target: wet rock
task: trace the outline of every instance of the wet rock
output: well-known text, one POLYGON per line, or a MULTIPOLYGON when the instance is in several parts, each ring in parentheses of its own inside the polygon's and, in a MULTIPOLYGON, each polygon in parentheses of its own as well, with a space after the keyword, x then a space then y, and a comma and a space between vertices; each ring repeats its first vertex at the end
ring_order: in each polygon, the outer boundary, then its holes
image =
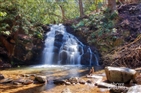
POLYGON ((79 83, 82 84, 86 84, 86 81, 82 79, 79 79, 79 83))
POLYGON ((0 84, 3 84, 12 82, 12 79, 6 78, 1 80, 0 79, 0 84))
POLYGON ((79 83, 79 78, 77 77, 73 77, 75 78, 69 78, 71 79, 67 80, 73 84, 74 83, 75 84, 79 83))
POLYGON ((46 76, 36 76, 35 79, 36 80, 41 83, 45 83, 47 81, 46 76))
POLYGON ((60 79, 56 79, 52 81, 54 82, 53 83, 57 85, 60 84, 58 85, 62 84, 66 84, 67 83, 66 80, 60 79))
POLYGON ((69 88, 65 88, 61 93, 72 93, 69 88))
POLYGON ((11 64, 7 63, 5 63, 0 67, 4 69, 5 68, 11 68, 11 64))
POLYGON ((24 60, 29 60, 33 57, 33 53, 30 51, 25 55, 24 60))
POLYGON ((22 78, 14 80, 11 82, 15 85, 18 85, 23 83, 25 80, 26 79, 20 79, 22 78))
POLYGON ((4 77, 1 73, 0 76, 0 80, 4 79, 4 77))
POLYGON ((65 64, 67 60, 68 55, 67 51, 63 50, 60 54, 60 58, 62 59, 60 63, 63 64, 65 64))
POLYGON ((58 85, 59 84, 66 84, 66 81, 64 80, 55 79, 57 80, 53 80, 53 83, 58 85))
POLYGON ((126 92, 129 93, 141 93, 141 85, 138 85, 130 87, 128 91, 126 92))
POLYGON ((90 53, 88 52, 86 53, 84 53, 81 58, 81 64, 84 65, 89 65, 90 57, 90 53))
POLYGON ((22 83, 25 85, 28 85, 33 83, 33 80, 26 80, 22 83))
POLYGON ((107 80, 111 82, 121 82, 125 83, 133 79, 136 73, 136 71, 135 70, 123 67, 106 67, 105 69, 107 80))
POLYGON ((91 84, 94 83, 93 81, 89 79, 89 80, 86 81, 86 82, 91 84))

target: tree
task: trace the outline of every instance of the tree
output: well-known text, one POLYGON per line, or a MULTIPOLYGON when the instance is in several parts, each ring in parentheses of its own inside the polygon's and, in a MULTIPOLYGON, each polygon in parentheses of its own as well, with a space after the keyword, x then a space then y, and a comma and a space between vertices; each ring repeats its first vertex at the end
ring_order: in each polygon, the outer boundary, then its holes
POLYGON ((108 7, 111 11, 112 13, 115 9, 116 11, 116 0, 108 0, 108 7))
POLYGON ((80 13, 80 17, 83 17, 84 16, 83 5, 82 0, 79 0, 79 7, 80 13))

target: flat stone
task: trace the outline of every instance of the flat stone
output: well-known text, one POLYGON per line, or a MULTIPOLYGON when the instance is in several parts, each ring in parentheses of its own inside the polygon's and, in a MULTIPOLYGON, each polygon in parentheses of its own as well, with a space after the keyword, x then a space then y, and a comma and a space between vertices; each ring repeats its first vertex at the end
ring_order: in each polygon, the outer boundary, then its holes
POLYGON ((21 79, 14 80, 11 82, 15 85, 24 84, 24 85, 28 85, 33 83, 33 80, 20 78, 21 79))
POLYGON ((41 83, 45 83, 47 81, 46 76, 36 76, 35 79, 36 80, 40 82, 41 83))
POLYGON ((128 91, 126 92, 129 93, 141 93, 141 85, 136 85, 131 87, 130 87, 128 91))
POLYGON ((12 82, 12 79, 6 78, 1 80, 0 79, 0 84, 3 84, 12 82))
POLYGON ((13 85, 22 85, 22 83, 16 82, 17 81, 13 82, 12 81, 13 85))
POLYGON ((105 69, 107 80, 111 82, 115 82, 124 83, 128 82, 133 79, 134 79, 134 77, 136 73, 137 72, 133 69, 131 69, 123 67, 106 67, 105 69))
POLYGON ((97 79, 98 77, 98 79, 103 78, 103 76, 95 75, 88 75, 85 77, 89 78, 93 78, 97 79))
POLYGON ((22 83, 25 85, 28 85, 33 83, 33 80, 26 80, 22 83))
POLYGON ((98 87, 107 88, 112 88, 117 87, 115 85, 103 82, 98 82, 100 83, 96 83, 96 84, 98 87))

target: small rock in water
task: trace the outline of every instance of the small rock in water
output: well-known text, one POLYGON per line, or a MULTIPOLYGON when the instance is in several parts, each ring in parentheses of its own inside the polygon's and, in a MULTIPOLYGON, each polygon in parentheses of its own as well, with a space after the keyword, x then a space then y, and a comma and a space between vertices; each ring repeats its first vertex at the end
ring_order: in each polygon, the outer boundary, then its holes
POLYGON ((28 85, 33 83, 33 80, 26 80, 22 83, 25 85, 28 85))
POLYGON ((47 81, 46 76, 36 76, 35 79, 36 80, 40 82, 41 83, 45 83, 47 81))
POLYGON ((113 82, 125 83, 133 79, 134 79, 134 77, 136 73, 137 72, 133 69, 131 69, 123 67, 107 67, 105 68, 106 76, 108 81, 113 82))
POLYGON ((0 80, 4 79, 4 77, 1 73, 0 76, 0 80))
POLYGON ((69 88, 65 88, 61 93, 72 93, 69 88))
POLYGON ((69 82, 65 82, 66 85, 71 85, 71 83, 69 82))
POLYGON ((77 77, 73 77, 75 78, 69 78, 71 79, 67 80, 73 84, 74 82, 75 84, 79 83, 79 78, 77 77))
POLYGON ((93 82, 93 81, 89 79, 88 81, 87 79, 87 83, 88 83, 92 84, 93 82))
POLYGON ((81 79, 79 79, 79 83, 81 84, 85 84, 87 82, 85 80, 81 79))
POLYGON ((57 79, 52 81, 54 82, 52 83, 57 84, 66 84, 66 81, 65 80, 57 79))
POLYGON ((129 93, 141 93, 141 85, 136 85, 131 87, 130 87, 128 91, 126 92, 129 93))

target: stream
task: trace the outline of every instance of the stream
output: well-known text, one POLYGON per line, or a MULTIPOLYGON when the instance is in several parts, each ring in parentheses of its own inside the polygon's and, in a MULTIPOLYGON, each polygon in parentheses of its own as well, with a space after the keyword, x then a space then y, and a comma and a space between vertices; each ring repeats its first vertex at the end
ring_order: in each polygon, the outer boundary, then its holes
MULTIPOLYGON (((14 85, 10 83, 11 84, 0 84, 0 93, 61 93, 61 92, 64 88, 69 87, 71 90, 77 92, 75 93, 80 93, 85 90, 87 91, 91 91, 89 90, 91 87, 87 85, 82 85, 78 84, 74 85, 73 84, 68 86, 66 85, 55 85, 53 82, 53 80, 60 79, 67 79, 75 77, 84 78, 89 72, 90 66, 86 66, 68 65, 39 65, 37 66, 32 66, 20 68, 18 68, 6 70, 1 71, 1 72, 6 78, 9 77, 13 79, 19 78, 23 78, 20 76, 26 75, 24 76, 37 75, 46 76, 47 78, 47 82, 43 84, 39 84, 21 85, 14 85), (9 87, 11 89, 6 89, 9 87)), ((27 76, 26 78, 28 78, 27 76)))

